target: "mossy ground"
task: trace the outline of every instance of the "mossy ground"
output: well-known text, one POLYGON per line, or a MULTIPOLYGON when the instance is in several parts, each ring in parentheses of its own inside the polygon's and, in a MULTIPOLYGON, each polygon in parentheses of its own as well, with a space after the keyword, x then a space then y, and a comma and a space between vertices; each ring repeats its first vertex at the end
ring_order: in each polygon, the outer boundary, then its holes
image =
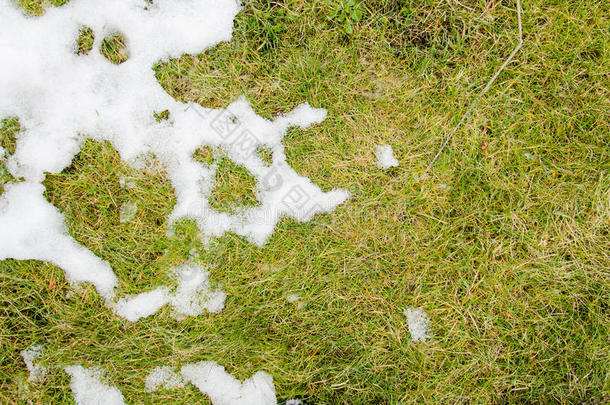
MULTIPOLYGON (((209 359, 219 362, 240 379, 262 369, 273 375, 279 398, 304 395, 316 404, 583 402, 608 400, 610 277, 610 5, 597 1, 528 1, 523 4, 524 47, 457 133, 428 176, 421 176, 441 143, 477 93, 510 52, 517 41, 515 2, 511 1, 455 1, 373 0, 348 8, 333 1, 248 1, 236 20, 233 40, 202 53, 157 64, 156 77, 173 98, 222 108, 243 93, 263 117, 290 110, 303 101, 328 109, 328 120, 307 130, 292 130, 284 141, 290 165, 326 190, 338 187, 352 191, 353 197, 330 215, 319 215, 306 224, 284 219, 263 249, 230 234, 203 248, 195 224, 183 221, 174 237, 167 236, 165 221, 174 203, 173 190, 161 170, 134 171, 123 164, 109 145, 88 142, 71 167, 46 179, 47 198, 65 214, 71 235, 113 266, 126 293, 166 282, 168 268, 187 259, 194 248, 228 296, 224 311, 177 322, 166 310, 133 324, 112 315, 89 285, 71 296, 61 270, 45 263, 8 261, 0 262, 0 400, 4 402, 69 403, 68 375, 53 367, 43 383, 26 389, 26 370, 18 352, 34 344, 46 345, 45 365, 102 365, 130 403, 193 403, 204 400, 196 390, 146 393, 142 381, 150 368, 209 359), (431 317, 434 338, 424 343, 411 343, 402 308, 421 305, 431 317), (379 171, 374 162, 375 144, 391 144, 401 165, 389 171, 379 171), (119 224, 118 211, 124 201, 137 201, 139 210, 132 224, 119 224), (136 187, 120 188, 120 177, 129 177, 136 187), (300 295, 300 306, 285 300, 291 293, 300 295)), ((32 14, 40 13, 40 0, 20 1, 32 14)), ((244 188, 236 174, 227 190, 244 188)))

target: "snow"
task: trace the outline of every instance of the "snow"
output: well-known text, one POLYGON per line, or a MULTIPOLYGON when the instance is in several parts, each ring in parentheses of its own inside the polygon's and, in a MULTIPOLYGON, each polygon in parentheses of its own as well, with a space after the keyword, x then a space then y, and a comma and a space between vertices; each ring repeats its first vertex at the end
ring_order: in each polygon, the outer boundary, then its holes
POLYGON ((286 297, 287 302, 292 303, 297 303, 295 302, 299 301, 300 297, 298 294, 292 294, 286 297))
POLYGON ((414 342, 423 341, 430 337, 430 333, 429 326, 430 321, 428 316, 422 308, 417 308, 411 307, 404 310, 404 314, 407 318, 408 328, 412 338, 414 342))
POLYGON ((118 301, 114 309, 116 314, 132 322, 134 322, 142 318, 152 315, 168 302, 168 293, 166 288, 158 288, 149 292, 142 293, 132 297, 123 298, 118 301))
POLYGON ((207 361, 203 361, 198 363, 185 365, 181 369, 181 373, 184 379, 196 386, 200 391, 209 396, 214 405, 275 405, 277 402, 272 377, 266 373, 262 372, 258 372, 243 382, 240 383, 236 378, 226 372, 223 367, 214 362, 207 361))
POLYGON ((88 369, 81 366, 69 366, 64 369, 71 377, 70 387, 72 391, 76 405, 124 405, 124 399, 122 393, 115 387, 106 385, 102 382, 103 374, 102 370, 98 368, 92 368, 88 369))
MULTIPOLYGON (((344 189, 324 192, 307 178, 297 174, 287 163, 282 139, 290 126, 307 127, 326 119, 326 111, 303 103, 290 113, 270 121, 258 116, 243 97, 223 109, 209 109, 175 100, 157 83, 152 67, 159 61, 187 53, 197 54, 231 37, 233 20, 240 7, 236 0, 156 0, 152 5, 143 0, 73 0, 61 7, 50 8, 41 18, 28 18, 9 0, 0 0, 0 49, 3 59, 0 75, 0 118, 17 117, 23 130, 18 134, 15 153, 6 157, 6 168, 16 178, 24 178, 21 184, 8 184, 0 199, 0 259, 37 260, 50 262, 62 268, 71 283, 92 282, 110 306, 116 304, 117 279, 110 266, 68 236, 62 215, 43 196, 44 188, 41 183, 47 173, 58 173, 68 166, 79 151, 85 136, 99 141, 108 140, 124 160, 138 168, 152 159, 166 169, 178 199, 168 221, 170 227, 183 216, 194 220, 202 231, 204 242, 231 231, 262 247, 282 217, 290 217, 302 222, 308 221, 317 213, 330 212, 350 196, 344 189), (231 215, 211 209, 210 198, 214 185, 216 167, 195 161, 192 154, 202 146, 222 149, 231 160, 249 170, 258 181, 256 193, 261 205, 231 215), (103 37, 121 32, 128 46, 129 60, 119 65, 111 64, 99 51, 103 37), (95 37, 93 48, 87 55, 75 55, 75 42, 82 27, 90 27, 95 37), (259 147, 272 151, 274 161, 268 166, 256 152, 259 147), (158 122, 153 114, 167 110, 171 119, 158 122)), ((199 313, 202 307, 214 312, 224 305, 224 294, 217 294, 203 300, 185 298, 203 289, 206 281, 200 280, 182 284, 171 299, 172 305, 187 314, 199 313)), ((123 300, 119 305, 133 319, 144 316, 160 304, 161 292, 134 301, 149 308, 143 312, 131 311, 123 300)), ((133 206, 125 206, 120 221, 129 221, 133 213, 133 206)))
POLYGON ((286 301, 291 304, 295 304, 298 310, 299 309, 303 309, 306 305, 306 303, 302 301, 301 295, 297 294, 291 294, 286 297, 286 301))
POLYGON ((4 192, 0 197, 0 260, 11 258, 19 260, 38 260, 53 263, 64 270, 67 280, 72 283, 91 282, 103 297, 108 298, 114 296, 114 290, 117 285, 117 279, 110 266, 78 243, 68 235, 62 215, 55 207, 47 202, 43 195, 44 188, 41 184, 32 182, 6 183, 4 192))
POLYGON ((127 179, 123 177, 119 179, 119 184, 121 188, 124 188, 131 189, 135 187, 135 182, 132 180, 127 180, 127 179))
POLYGON ((196 264, 187 263, 174 270, 178 278, 179 282, 177 289, 170 297, 170 302, 173 308, 178 314, 190 316, 195 316, 201 314, 205 310, 214 313, 220 312, 224 308, 224 304, 226 297, 225 293, 219 290, 212 291, 209 280, 209 273, 196 264))
POLYGON ((47 373, 47 368, 35 362, 42 356, 44 351, 43 347, 39 345, 35 345, 26 350, 21 351, 21 355, 25 363, 29 373, 28 382, 36 383, 40 382, 47 373))
POLYGON ((155 391, 161 387, 168 390, 185 387, 185 383, 182 377, 174 368, 167 366, 162 366, 154 369, 149 373, 145 380, 145 386, 148 391, 155 391))
POLYGON ((201 314, 205 311, 216 313, 223 309, 226 296, 221 290, 213 290, 209 281, 209 273, 200 266, 194 263, 186 263, 172 270, 178 281, 178 285, 172 293, 168 287, 159 287, 151 291, 142 293, 135 296, 120 299, 114 307, 116 314, 132 322, 154 314, 165 304, 170 304, 180 319, 185 316, 196 316, 201 314))
POLYGON ((398 166, 399 164, 398 160, 393 156, 393 148, 389 145, 377 145, 376 150, 376 155, 378 167, 382 169, 387 169, 398 166))
MULTIPOLYGON (((186 382, 192 383, 204 394, 208 396, 214 405, 276 405, 277 401, 272 377, 265 372, 258 372, 246 380, 241 382, 231 375, 227 373, 223 367, 212 361, 203 361, 198 363, 182 365, 179 374, 174 368, 167 366, 153 368, 144 381, 147 391, 155 391, 162 387, 166 389, 179 389, 185 387, 186 382)), ((81 366, 71 366, 64 369, 71 377, 71 387, 75 401, 79 405, 107 405, 124 404, 123 396, 118 388, 102 383, 103 371, 99 368, 92 368, 88 369, 81 366)))
POLYGON ((137 203, 128 201, 123 204, 120 208, 119 213, 119 219, 120 223, 127 223, 132 221, 136 214, 138 209, 137 207, 137 203))
MULTIPOLYGON (((58 173, 70 165, 86 137, 99 141, 109 141, 125 161, 137 168, 152 161, 165 168, 178 200, 168 220, 170 234, 175 221, 185 217, 194 220, 204 236, 204 242, 230 231, 262 247, 282 217, 289 217, 302 222, 309 221, 317 213, 330 212, 350 197, 349 192, 339 189, 326 192, 288 166, 282 140, 288 129, 294 126, 305 128, 325 120, 327 112, 304 103, 287 114, 270 121, 258 116, 243 96, 224 109, 211 109, 174 100, 157 82, 152 67, 160 61, 186 54, 197 54, 231 37, 233 20, 240 8, 237 0, 156 0, 151 4, 143 0, 73 0, 61 7, 49 8, 44 16, 35 19, 25 16, 11 0, 0 0, 0 52, 3 56, 0 72, 0 118, 17 117, 21 127, 13 155, 0 150, 0 158, 11 175, 24 181, 7 184, 0 198, 0 259, 38 260, 52 263, 63 269, 69 282, 75 285, 85 282, 92 283, 114 312, 132 322, 153 314, 168 303, 180 316, 196 316, 204 311, 217 312, 223 308, 226 296, 221 290, 211 290, 208 272, 191 263, 173 270, 179 283, 173 291, 164 285, 132 297, 117 298, 118 280, 111 267, 69 236, 62 214, 44 198, 43 181, 47 173, 58 173), (256 195, 261 205, 233 214, 214 211, 209 204, 217 167, 194 161, 193 152, 204 146, 220 149, 237 164, 245 167, 257 181, 256 195), (99 51, 103 38, 119 32, 125 39, 130 59, 119 65, 111 64, 99 51), (87 55, 75 55, 75 43, 82 27, 90 27, 95 37, 93 48, 87 55), (256 152, 260 148, 270 150, 274 159, 267 165, 256 152), (153 114, 167 110, 171 119, 158 122, 153 114)), ((181 375, 209 396, 215 404, 275 404, 275 391, 271 376, 260 372, 241 383, 212 361, 182 366, 181 375)), ((123 396, 117 388, 102 383, 102 370, 70 365, 64 369, 71 377, 71 388, 77 404, 123 404, 123 396)), ((120 220, 124 222, 132 219, 136 206, 124 206, 120 220)), ((37 355, 26 351, 24 357, 29 369, 37 355)), ((129 188, 134 184, 123 179, 121 186, 129 188)))

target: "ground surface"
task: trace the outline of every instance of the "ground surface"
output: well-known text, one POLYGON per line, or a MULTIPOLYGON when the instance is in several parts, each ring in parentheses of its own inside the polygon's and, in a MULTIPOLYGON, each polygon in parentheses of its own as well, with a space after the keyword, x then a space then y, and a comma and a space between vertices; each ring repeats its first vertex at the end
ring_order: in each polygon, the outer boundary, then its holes
MULTIPOLYGON (((109 145, 88 142, 69 169, 46 178, 47 198, 65 214, 71 235, 114 267, 123 292, 139 292, 151 285, 168 284, 166 269, 187 259, 195 247, 202 263, 215 263, 210 277, 221 284, 228 297, 224 311, 175 322, 166 310, 133 324, 114 316, 90 286, 72 295, 61 270, 45 263, 0 261, 0 402, 70 403, 69 378, 60 368, 51 369, 43 384, 26 387, 27 373, 19 352, 37 343, 47 346, 44 364, 102 365, 129 403, 193 403, 203 398, 193 387, 186 391, 145 393, 143 379, 152 367, 215 359, 240 379, 262 369, 273 375, 279 399, 302 394, 317 404, 352 404, 434 402, 550 402, 603 401, 609 399, 610 255, 610 3, 595 1, 524 1, 524 47, 455 136, 426 179, 423 171, 469 103, 518 42, 514 1, 426 1, 372 0, 351 8, 332 1, 249 1, 236 20, 233 40, 203 54, 172 60, 155 67, 160 84, 176 99, 222 108, 243 93, 259 113, 270 117, 306 101, 329 112, 328 120, 307 130, 292 130, 285 140, 290 165, 327 191, 338 186, 353 192, 353 198, 330 215, 319 215, 306 225, 285 219, 262 250, 231 234, 215 241, 207 251, 198 241, 196 225, 183 221, 173 238, 166 235, 165 220, 175 200, 162 170, 136 171, 127 167, 109 145), (425 343, 411 343, 402 309, 422 306, 430 316, 434 338, 425 343), (375 144, 391 144, 401 165, 386 172, 375 167, 375 144), (119 224, 119 209, 125 201, 136 201, 139 209, 132 223, 119 224), (118 182, 124 176, 136 186, 123 189, 118 182), (301 297, 296 303, 286 302, 292 293, 301 297)), ((214 197, 218 209, 231 210, 234 204, 255 204, 248 177, 227 164, 214 197)), ((10 147, 17 123, 4 121, 1 146, 10 147)), ((29 12, 40 13, 39 0, 20 1, 29 12)))

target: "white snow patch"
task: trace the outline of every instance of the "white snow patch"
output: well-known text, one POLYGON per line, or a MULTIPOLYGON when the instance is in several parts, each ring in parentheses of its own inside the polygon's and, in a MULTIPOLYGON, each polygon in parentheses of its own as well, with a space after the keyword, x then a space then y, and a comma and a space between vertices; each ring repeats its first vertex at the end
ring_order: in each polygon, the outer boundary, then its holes
POLYGON ((137 207, 137 203, 129 201, 123 204, 120 208, 119 213, 119 219, 120 223, 126 223, 131 222, 137 213, 138 208, 137 207))
POLYGON ((155 391, 161 387, 169 390, 184 387, 185 383, 182 377, 174 368, 167 366, 160 367, 157 367, 149 373, 145 380, 145 386, 148 391, 155 391))
POLYGON ((100 368, 85 368, 81 366, 69 366, 64 369, 71 377, 70 387, 72 391, 74 399, 77 405, 124 405, 124 399, 122 394, 116 387, 107 385, 102 382, 103 372, 100 368))
POLYGON ((167 288, 161 287, 151 291, 139 294, 133 297, 128 297, 120 299, 117 303, 114 309, 116 314, 132 322, 134 322, 140 319, 154 314, 164 305, 169 301, 167 288))
POLYGON ((286 299, 288 303, 295 304, 298 310, 303 309, 306 305, 306 303, 302 301, 302 297, 298 294, 292 294, 288 296, 287 295, 286 299))
POLYGON ((199 257, 199 253, 198 253, 196 248, 191 248, 189 251, 189 257, 193 258, 194 259, 198 259, 199 257))
POLYGON ((186 263, 174 270, 179 280, 179 284, 174 293, 169 296, 169 301, 173 308, 178 314, 188 316, 195 316, 204 312, 204 310, 215 313, 220 312, 224 307, 226 296, 224 292, 220 290, 212 290, 209 280, 209 273, 196 264, 186 263))
POLYGON ((227 373, 223 367, 214 362, 204 361, 199 363, 186 365, 181 368, 181 373, 184 379, 193 384, 203 393, 209 396, 214 405, 274 405, 277 403, 274 384, 271 376, 263 372, 258 372, 243 382, 238 381, 235 377, 227 373))
MULTIPOLYGON (((242 382, 226 372, 223 367, 212 361, 203 361, 198 363, 183 365, 178 373, 174 368, 167 366, 153 368, 144 381, 147 391, 155 391, 162 387, 166 389, 175 389, 184 388, 187 382, 192 383, 204 394, 208 396, 214 405, 277 405, 275 390, 272 377, 264 372, 257 372, 251 377, 242 382)), ((87 369, 81 366, 71 366, 64 369, 71 377, 71 387, 75 401, 79 405, 109 405, 124 404, 124 399, 122 394, 117 388, 103 383, 103 371, 99 368, 95 367, 87 369)))
POLYGON ((100 259, 68 235, 62 215, 54 206, 47 202, 43 195, 44 188, 40 183, 26 182, 6 184, 4 193, 0 197, 0 260, 11 258, 19 260, 38 260, 53 263, 64 270, 68 281, 72 283, 91 282, 103 297, 108 298, 114 296, 114 290, 117 285, 117 278, 108 264, 100 259))
POLYGON ((120 299, 114 307, 115 314, 133 322, 156 313, 162 306, 169 303, 179 317, 201 315, 205 310, 215 313, 223 310, 226 297, 224 292, 218 289, 213 291, 209 279, 209 273, 200 266, 193 263, 186 263, 172 270, 178 280, 178 285, 174 291, 170 291, 168 287, 159 287, 151 291, 134 296, 120 299))
POLYGON ((44 349, 41 345, 35 345, 26 350, 21 351, 21 355, 24 361, 29 372, 28 382, 37 383, 41 381, 47 372, 47 368, 39 364, 37 364, 37 360, 43 355, 44 349))
POLYGON ((119 184, 121 188, 131 189, 135 187, 135 182, 131 180, 127 180, 127 179, 123 177, 119 179, 119 184))
POLYGON ((377 145, 376 150, 376 155, 378 167, 383 169, 387 169, 398 166, 399 164, 398 160, 393 156, 393 148, 389 145, 377 145))
POLYGON ((298 294, 292 294, 286 297, 287 302, 291 303, 295 303, 295 302, 299 301, 300 297, 298 294))
MULTIPOLYGON (((231 37, 233 19, 241 7, 236 0, 159 0, 148 6, 141 0, 73 0, 61 7, 51 8, 40 18, 28 18, 9 0, 0 0, 0 53, 4 56, 0 73, 0 118, 17 117, 22 127, 15 151, 6 161, 7 170, 16 178, 25 178, 21 184, 8 184, 0 200, 0 259, 37 260, 50 262, 62 268, 72 283, 91 282, 111 306, 114 301, 117 279, 109 265, 95 256, 67 234, 62 215, 43 196, 42 181, 47 173, 58 173, 68 166, 83 144, 82 134, 99 141, 107 140, 117 149, 122 159, 137 167, 147 163, 151 155, 166 169, 178 200, 167 222, 170 226, 183 216, 195 220, 207 240, 233 231, 260 246, 265 243, 282 217, 290 217, 302 222, 310 220, 315 213, 330 212, 350 196, 343 190, 324 192, 307 178, 299 175, 287 164, 282 139, 290 126, 306 127, 324 120, 327 112, 302 103, 293 112, 270 121, 257 115, 243 97, 225 109, 213 110, 175 100, 157 83, 152 67, 159 61, 189 53, 196 54, 231 37), (209 202, 215 179, 215 167, 208 167, 194 160, 193 153, 202 146, 221 147, 236 164, 244 166, 258 181, 256 193, 261 205, 232 215, 212 209, 209 202), (115 32, 122 33, 128 47, 129 59, 120 65, 112 65, 99 51, 102 39, 115 32), (81 27, 90 27, 95 35, 93 49, 86 55, 76 55, 73 50, 81 27), (267 166, 256 152, 260 146, 273 151, 273 163, 267 166), (156 122, 154 112, 169 111, 170 120, 156 122)), ((189 313, 203 305, 215 310, 224 299, 219 295, 212 300, 216 304, 186 303, 179 297, 172 303, 189 313)), ((193 290, 193 285, 187 283, 176 297, 193 290)))
POLYGON ((4 148, 0 146, 0 162, 4 160, 6 152, 4 148))
POLYGON ((424 341, 430 337, 430 333, 429 326, 430 321, 428 316, 422 308, 417 308, 411 307, 404 310, 404 314, 407 318, 408 328, 411 335, 413 341, 424 341))

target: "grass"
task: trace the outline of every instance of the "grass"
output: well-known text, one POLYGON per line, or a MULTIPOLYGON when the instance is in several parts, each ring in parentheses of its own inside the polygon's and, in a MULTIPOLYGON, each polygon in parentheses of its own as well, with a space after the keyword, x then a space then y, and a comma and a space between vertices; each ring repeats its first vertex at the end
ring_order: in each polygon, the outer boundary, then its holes
MULTIPOLYGON (((249 1, 236 19, 234 39, 199 55, 186 56, 156 65, 155 72, 162 86, 175 98, 220 108, 244 93, 259 114, 270 117, 306 101, 329 110, 328 120, 307 130, 291 130, 284 142, 290 165, 327 191, 338 186, 354 193, 350 201, 331 213, 304 224, 284 219, 263 249, 229 233, 204 249, 194 223, 183 221, 172 238, 166 234, 165 220, 175 201, 171 187, 161 169, 134 170, 125 166, 109 145, 87 142, 69 169, 46 178, 47 198, 64 212, 71 235, 113 266, 126 293, 167 283, 167 269, 187 259, 194 248, 228 296, 224 311, 176 322, 167 311, 132 324, 113 316, 89 285, 67 297, 70 290, 60 270, 44 263, 1 261, 0 298, 0 396, 2 402, 69 403, 68 375, 53 367, 44 383, 25 390, 26 370, 18 352, 40 342, 46 346, 45 365, 102 365, 130 403, 194 403, 202 398, 196 390, 144 392, 145 372, 158 365, 177 365, 206 359, 218 361, 240 379, 262 369, 273 375, 279 398, 303 395, 315 404, 432 403, 548 403, 603 402, 609 399, 610 165, 608 146, 610 115, 608 76, 610 69, 610 6, 598 1, 529 1, 524 4, 524 46, 453 139, 427 177, 421 174, 473 97, 512 50, 517 39, 515 4, 511 1, 451 1, 373 0, 360 4, 362 17, 351 19, 352 33, 345 28, 345 19, 328 18, 346 8, 330 1, 249 1), (426 343, 411 343, 402 308, 421 305, 431 317, 434 338, 426 343), (374 163, 374 145, 391 143, 401 166, 381 172, 374 163), (126 200, 138 203, 138 214, 130 224, 119 224, 118 211, 126 200), (291 293, 300 295, 300 306, 285 300, 291 293), (136 187, 121 188, 119 179, 129 178, 136 187)), ((233 175, 226 190, 243 188, 247 180, 233 175)))
POLYGON ((241 210, 253 207, 259 205, 255 192, 256 180, 248 171, 245 167, 236 164, 224 157, 218 164, 216 172, 215 185, 210 197, 210 204, 211 208, 221 212, 235 213, 241 210))

